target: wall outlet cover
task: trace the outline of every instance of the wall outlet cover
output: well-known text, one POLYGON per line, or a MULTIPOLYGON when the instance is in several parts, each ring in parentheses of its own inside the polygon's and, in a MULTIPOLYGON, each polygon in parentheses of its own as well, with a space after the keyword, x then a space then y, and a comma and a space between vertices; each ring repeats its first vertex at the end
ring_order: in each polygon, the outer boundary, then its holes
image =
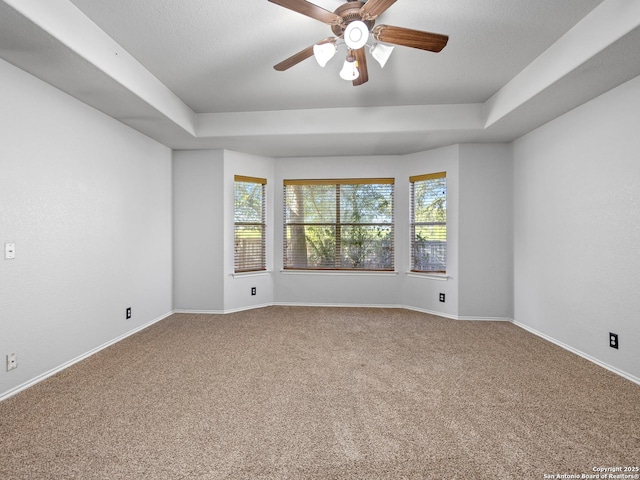
POLYGON ((618 336, 618 334, 613 333, 609 332, 610 347, 615 349, 619 349, 618 336))
POLYGON ((5 259, 14 259, 15 257, 15 244, 13 243, 6 243, 5 246, 5 259))
POLYGON ((14 353, 9 353, 6 358, 7 362, 6 365, 7 371, 10 371, 16 368, 17 368, 17 355, 14 353))

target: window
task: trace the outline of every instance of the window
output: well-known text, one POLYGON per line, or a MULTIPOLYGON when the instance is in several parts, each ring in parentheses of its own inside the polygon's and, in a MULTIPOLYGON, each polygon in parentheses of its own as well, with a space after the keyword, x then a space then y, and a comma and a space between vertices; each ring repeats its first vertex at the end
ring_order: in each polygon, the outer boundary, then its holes
POLYGON ((446 272, 447 243, 446 212, 446 172, 429 174, 410 177, 411 187, 411 270, 418 272, 446 272))
POLYGON ((393 215, 394 179, 337 179, 331 180, 284 180, 284 269, 389 271, 394 269, 394 220, 393 215))
POLYGON ((236 273, 243 272, 266 270, 266 256, 265 239, 266 233, 265 210, 265 193, 266 179, 235 175, 234 204, 234 269, 236 273))

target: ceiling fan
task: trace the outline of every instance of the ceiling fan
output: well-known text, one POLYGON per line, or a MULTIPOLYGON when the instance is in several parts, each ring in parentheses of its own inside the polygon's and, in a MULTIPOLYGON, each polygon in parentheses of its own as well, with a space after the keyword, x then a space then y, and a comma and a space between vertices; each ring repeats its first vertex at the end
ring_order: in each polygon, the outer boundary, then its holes
POLYGON ((385 44, 399 45, 439 53, 447 44, 448 36, 439 34, 386 25, 374 26, 377 18, 397 0, 349 0, 332 12, 305 0, 268 0, 271 2, 330 25, 334 36, 326 38, 300 51, 274 66, 277 71, 283 71, 288 69, 313 55, 322 67, 334 56, 339 45, 343 40, 347 47, 347 56, 340 75, 343 79, 352 81, 354 86, 362 85, 368 81, 367 61, 365 47, 371 38, 374 42, 369 48, 370 53, 383 68, 394 47, 385 44))

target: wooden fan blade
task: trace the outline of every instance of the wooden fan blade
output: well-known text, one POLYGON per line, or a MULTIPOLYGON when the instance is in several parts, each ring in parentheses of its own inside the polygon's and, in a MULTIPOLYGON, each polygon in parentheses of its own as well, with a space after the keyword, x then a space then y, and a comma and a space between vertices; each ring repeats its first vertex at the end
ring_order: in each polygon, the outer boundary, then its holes
POLYGON ((357 63, 357 68, 359 72, 359 76, 352 82, 354 86, 358 86, 363 84, 368 81, 368 73, 366 55, 364 47, 353 52, 355 59, 357 63))
POLYGON ((313 45, 312 45, 291 56, 274 66, 274 69, 278 71, 284 71, 294 66, 313 55, 313 45))
POLYGON ((371 31, 376 40, 387 43, 435 52, 440 52, 446 46, 449 37, 445 35, 386 25, 378 25, 371 31))
POLYGON ((334 37, 328 37, 306 48, 286 59, 274 66, 274 69, 278 71, 284 71, 290 68, 308 58, 313 55, 313 49, 314 45, 318 45, 328 43, 335 43, 337 39, 334 37))
POLYGON ((342 23, 343 19, 334 13, 324 9, 305 0, 268 0, 271 2, 296 12, 330 25, 338 25, 342 23))
POLYGON ((368 0, 360 10, 360 15, 363 20, 372 20, 376 18, 390 7, 397 0, 368 0))

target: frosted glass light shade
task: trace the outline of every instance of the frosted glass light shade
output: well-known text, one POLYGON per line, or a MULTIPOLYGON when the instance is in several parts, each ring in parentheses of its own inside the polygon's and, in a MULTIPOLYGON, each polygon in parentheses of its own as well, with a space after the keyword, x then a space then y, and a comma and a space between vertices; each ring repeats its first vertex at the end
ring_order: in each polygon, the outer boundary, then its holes
POLYGON ((384 44, 377 43, 369 50, 372 56, 380 65, 383 69, 388 60, 394 48, 393 46, 389 46, 384 44))
POLYGON ((345 80, 352 81, 359 77, 359 72, 357 68, 356 62, 354 61, 345 60, 342 70, 340 72, 340 77, 345 80))
POLYGON ((344 32, 343 36, 346 43, 349 48, 353 50, 356 50, 363 47, 368 40, 369 36, 369 31, 367 26, 364 22, 360 21, 354 21, 349 23, 344 32))
POLYGON ((335 44, 331 42, 327 43, 313 45, 313 50, 314 56, 317 62, 321 67, 325 67, 328 61, 336 54, 337 48, 335 44))

